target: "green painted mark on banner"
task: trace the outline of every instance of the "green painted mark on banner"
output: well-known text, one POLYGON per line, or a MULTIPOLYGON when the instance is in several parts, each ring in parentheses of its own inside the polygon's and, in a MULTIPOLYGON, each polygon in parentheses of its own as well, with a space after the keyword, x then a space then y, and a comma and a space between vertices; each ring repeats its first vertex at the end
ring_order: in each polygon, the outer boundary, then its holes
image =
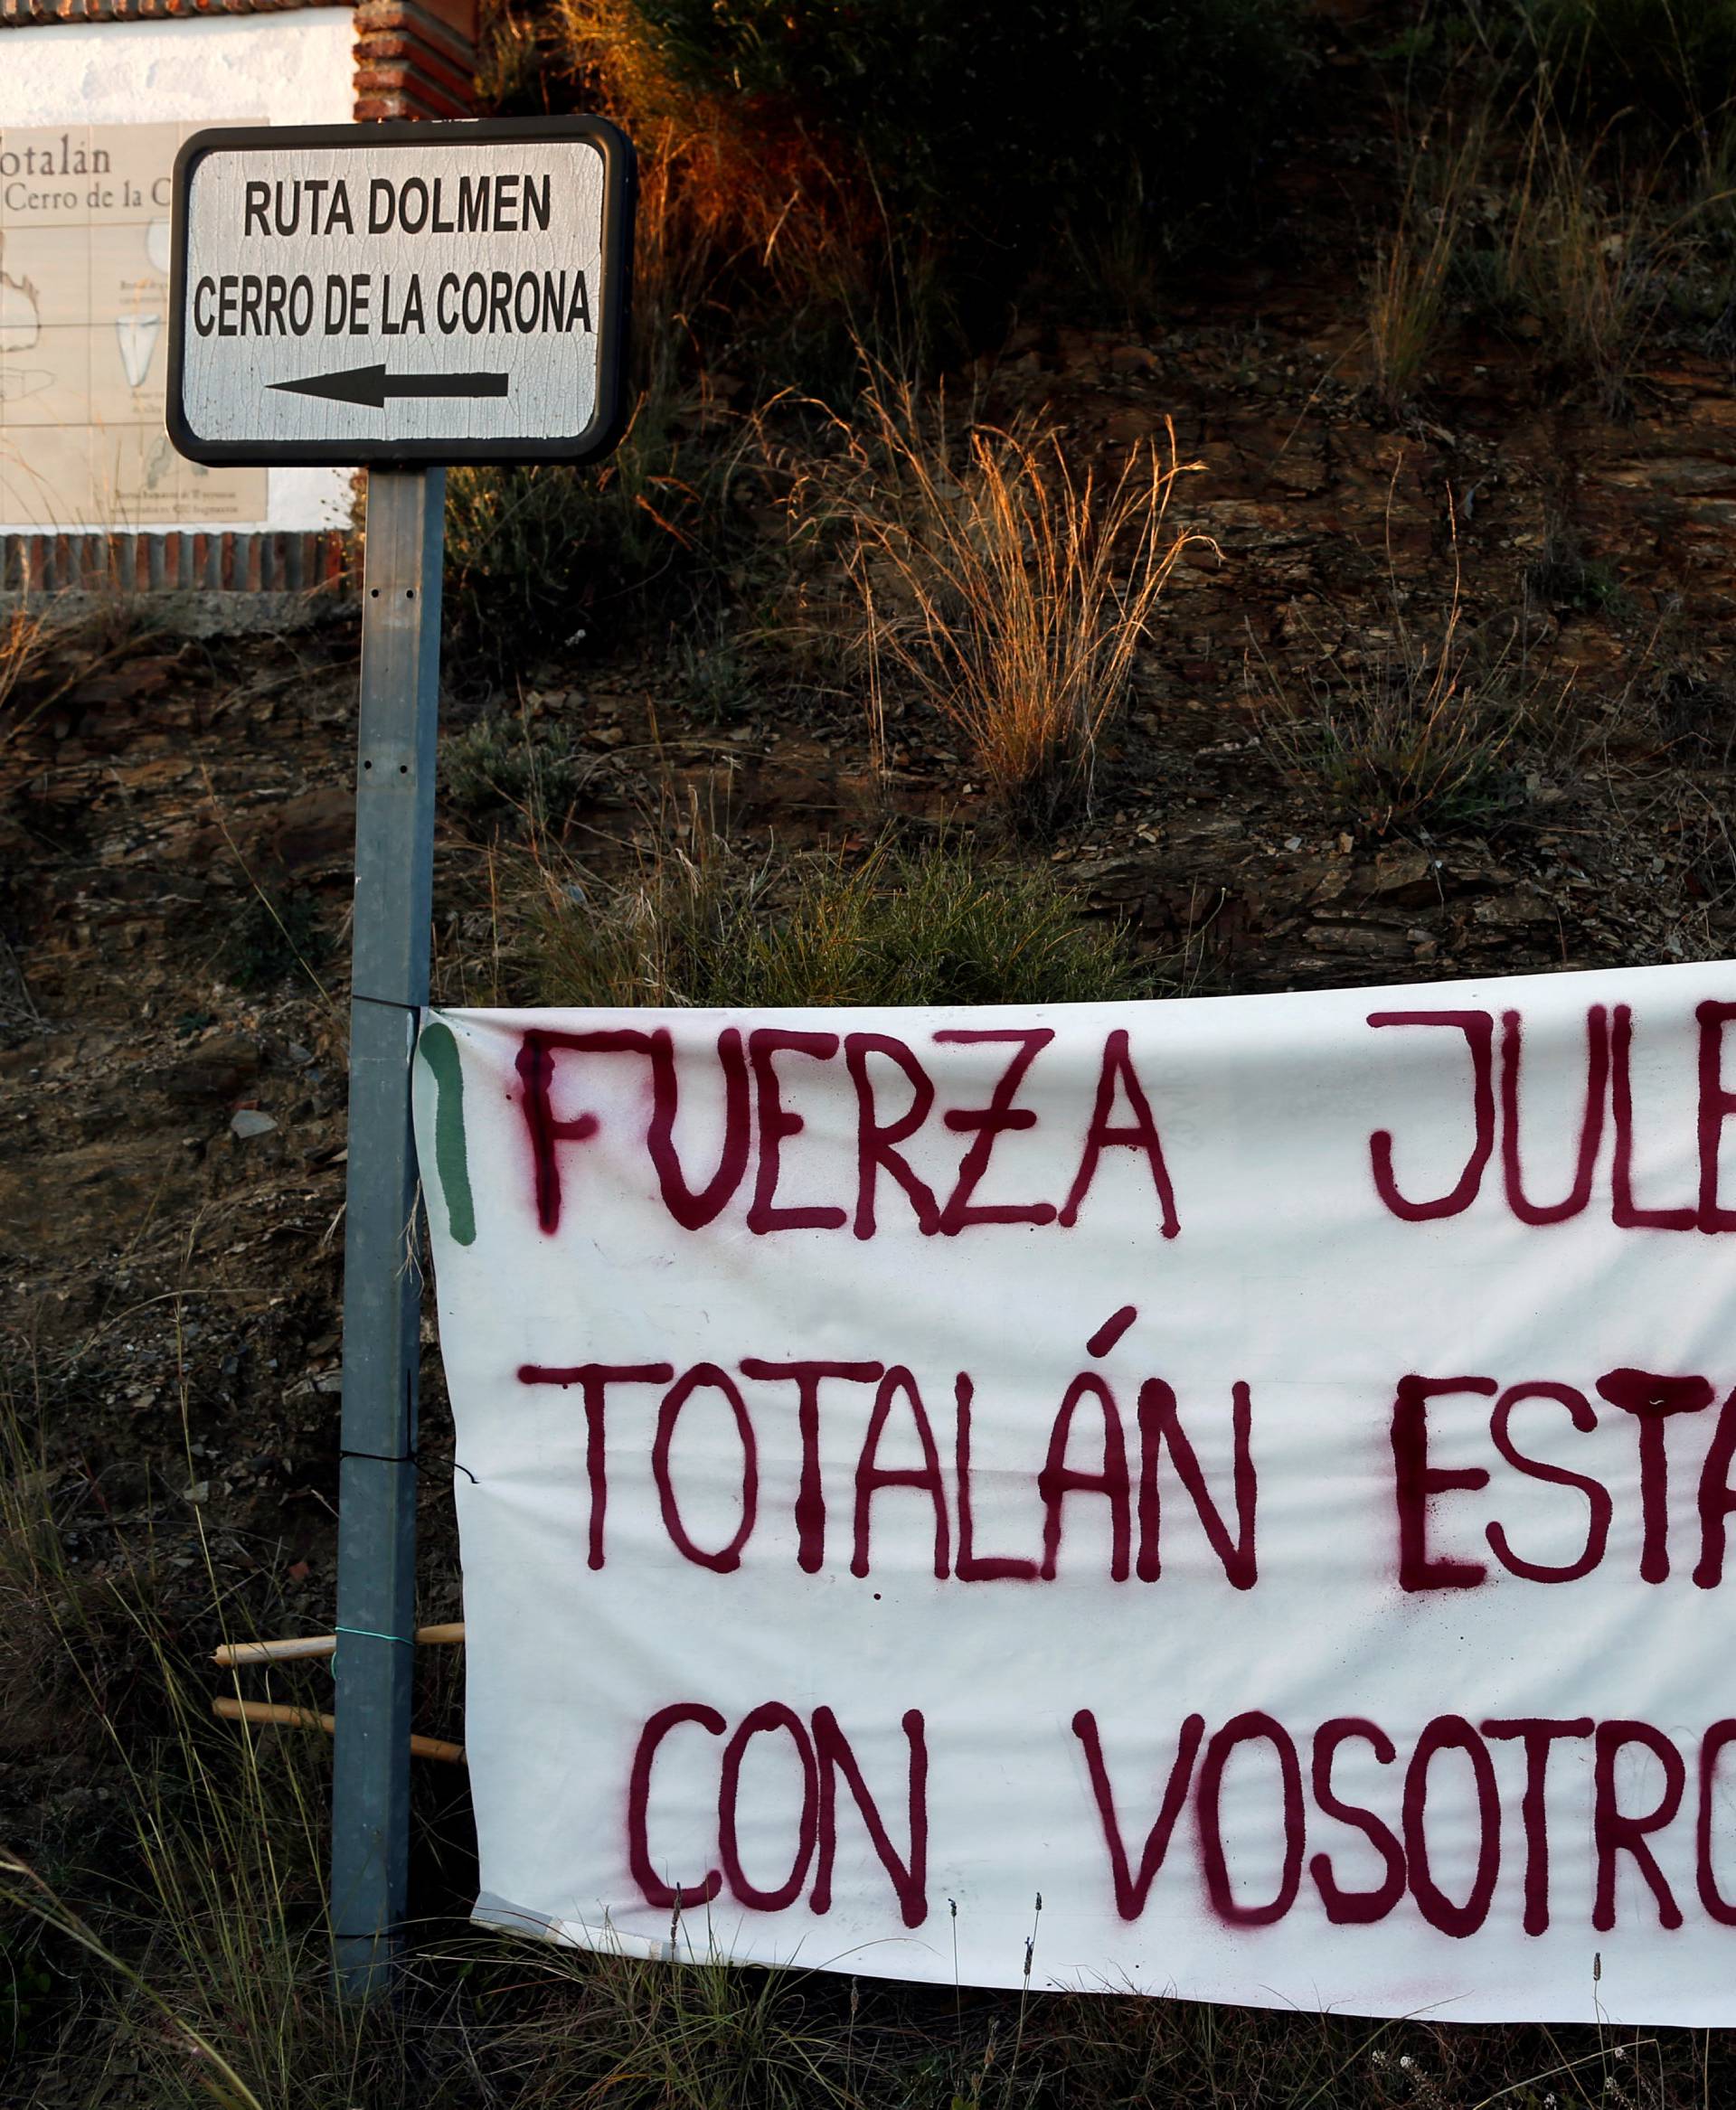
POLYGON ((450 1234, 456 1243, 467 1247, 475 1242, 476 1232, 474 1201, 468 1174, 463 1103, 463 1075, 456 1040, 449 1027, 435 1017, 423 1027, 419 1045, 420 1054, 427 1062, 436 1084, 435 1171, 446 1203, 450 1234))

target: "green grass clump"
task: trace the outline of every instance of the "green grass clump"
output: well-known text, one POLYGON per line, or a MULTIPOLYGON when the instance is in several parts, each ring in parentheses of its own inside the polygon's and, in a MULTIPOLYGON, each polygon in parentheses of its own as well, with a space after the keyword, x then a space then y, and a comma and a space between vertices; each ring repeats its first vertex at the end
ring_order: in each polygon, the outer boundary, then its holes
POLYGON ((672 660, 676 692, 691 715, 703 722, 719 725, 737 721, 748 713, 758 692, 753 664, 740 645, 720 628, 706 638, 679 637, 675 644, 672 660))
POLYGON ((498 713, 488 713, 443 740, 440 754, 441 789, 447 807, 473 821, 517 811, 539 828, 561 820, 586 786, 590 766, 557 732, 498 713))
POLYGON ((1318 778, 1356 829, 1377 837, 1415 827, 1445 830, 1486 827, 1523 802, 1523 777, 1510 760, 1514 718, 1495 700, 1458 692, 1451 683, 1415 682, 1408 671, 1386 666, 1331 695, 1322 692, 1304 721, 1283 736, 1280 750, 1296 768, 1318 778))
POLYGON ((446 604, 449 620, 483 636, 498 627, 503 652, 527 636, 546 642, 568 636, 580 626, 578 571, 587 504, 577 484, 578 472, 555 465, 499 467, 486 466, 457 468, 448 473, 446 504, 446 604))
POLYGON ((1524 569, 1524 584, 1527 597, 1543 606, 1585 613, 1620 614, 1628 605, 1618 574, 1607 560, 1587 556, 1571 542, 1563 546, 1548 546, 1538 559, 1524 569))
POLYGON ((571 1005, 768 1006, 1047 1003, 1156 995, 1159 980, 1123 931, 1084 921, 1080 901, 1043 867, 979 863, 959 850, 876 854, 853 871, 830 855, 751 865, 709 842, 692 854, 665 854, 632 885, 611 890, 552 886, 535 934, 538 1000, 571 1005))

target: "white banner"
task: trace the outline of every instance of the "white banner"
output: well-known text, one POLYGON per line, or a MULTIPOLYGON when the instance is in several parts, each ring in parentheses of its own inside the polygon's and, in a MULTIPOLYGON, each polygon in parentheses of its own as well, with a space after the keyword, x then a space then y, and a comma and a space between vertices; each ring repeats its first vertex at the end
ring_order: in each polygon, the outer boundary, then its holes
POLYGON ((1015 1011, 443 1013, 423 1027, 416 1107, 457 1439, 481 1916, 590 1945, 988 1984, 1059 1985, 1436 2019, 1736 2023, 1736 1671, 1726 1573, 1736 1476, 1736 975, 1715 965, 1367 991, 1015 1011))

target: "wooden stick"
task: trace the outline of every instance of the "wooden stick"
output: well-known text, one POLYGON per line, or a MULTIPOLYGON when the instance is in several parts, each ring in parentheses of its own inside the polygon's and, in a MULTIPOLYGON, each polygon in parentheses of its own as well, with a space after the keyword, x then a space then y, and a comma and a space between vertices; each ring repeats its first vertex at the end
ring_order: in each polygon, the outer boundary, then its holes
MULTIPOLYGON (((245 1664, 315 1658, 334 1653, 339 1638, 335 1634, 222 1644, 213 1652, 212 1662, 221 1667, 231 1668, 245 1664)), ((415 1642, 426 1645, 461 1644, 465 1639, 465 1625, 462 1621, 424 1626, 415 1630, 415 1642)))
MULTIPOLYGON (((212 1700, 212 1713, 221 1719, 246 1721, 257 1725, 276 1724, 320 1729, 329 1736, 335 1733, 335 1717, 306 1708, 220 1696, 212 1700)), ((461 1744, 413 1734, 410 1740, 410 1756, 455 1764, 467 1764, 465 1748, 461 1744)))

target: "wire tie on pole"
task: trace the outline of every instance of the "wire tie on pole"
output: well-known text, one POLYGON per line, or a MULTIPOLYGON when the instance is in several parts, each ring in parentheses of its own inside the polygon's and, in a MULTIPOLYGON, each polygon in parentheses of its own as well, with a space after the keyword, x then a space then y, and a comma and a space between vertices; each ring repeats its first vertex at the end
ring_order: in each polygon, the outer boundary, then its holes
POLYGON ((338 1635, 350 1635, 354 1637, 377 1639, 403 1645, 414 1645, 412 1637, 348 1626, 340 1624, 335 1626, 335 1634, 338 1635))
MULTIPOLYGON (((339 1452, 340 1461, 354 1458, 383 1463, 410 1463, 417 1466, 419 1472, 435 1469, 432 1464, 425 1464, 418 1451, 397 1454, 376 1454, 344 1449, 339 1452)), ((455 1458, 449 1461, 454 1471, 464 1474, 473 1485, 479 1484, 476 1474, 455 1458)))

